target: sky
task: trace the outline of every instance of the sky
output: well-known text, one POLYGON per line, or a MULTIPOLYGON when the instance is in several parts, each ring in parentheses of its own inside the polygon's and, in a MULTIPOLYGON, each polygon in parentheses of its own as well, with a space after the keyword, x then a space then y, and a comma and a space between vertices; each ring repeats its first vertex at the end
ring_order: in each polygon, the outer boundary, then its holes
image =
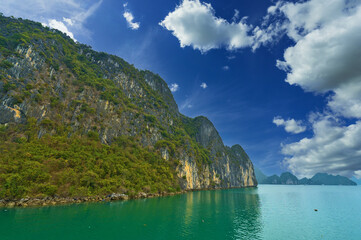
POLYGON ((112 0, 2 0, 0 11, 5 15, 35 20, 65 33, 76 41, 92 46, 94 50, 115 54, 141 69, 147 69, 159 74, 167 83, 173 94, 181 113, 191 117, 202 115, 210 119, 214 124, 226 145, 241 144, 255 165, 268 175, 289 171, 300 177, 311 177, 319 171, 361 179, 361 0, 328 0, 326 5, 324 0, 291 1, 241 0, 208 0, 204 1, 194 0, 130 0, 126 1, 112 0))

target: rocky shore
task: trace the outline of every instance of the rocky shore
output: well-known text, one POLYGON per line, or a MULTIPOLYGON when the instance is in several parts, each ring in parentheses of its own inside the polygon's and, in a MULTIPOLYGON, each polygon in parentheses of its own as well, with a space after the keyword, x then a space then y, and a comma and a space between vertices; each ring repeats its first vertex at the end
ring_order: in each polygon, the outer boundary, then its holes
POLYGON ((185 193, 185 190, 180 192, 173 192, 167 193, 169 192, 157 193, 147 193, 141 192, 133 196, 129 196, 125 194, 115 193, 110 194, 105 196, 79 197, 61 197, 53 196, 55 197, 35 198, 30 198, 28 197, 18 200, 0 199, 0 207, 9 207, 7 208, 16 207, 44 206, 79 203, 90 202, 97 202, 110 201, 125 200, 136 199, 157 197, 164 196, 169 196, 178 194, 185 193))
POLYGON ((104 196, 79 197, 61 197, 53 196, 55 197, 35 198, 23 198, 19 200, 0 199, 0 208, 5 207, 5 208, 20 207, 43 206, 47 206, 60 205, 81 203, 90 202, 101 202, 118 201, 136 199, 141 199, 157 197, 171 196, 176 195, 183 194, 189 192, 211 190, 233 189, 242 188, 251 188, 257 186, 246 186, 244 187, 217 188, 194 189, 188 190, 184 190, 177 192, 148 193, 140 192, 134 196, 130 196, 125 194, 118 193, 114 193, 104 196))

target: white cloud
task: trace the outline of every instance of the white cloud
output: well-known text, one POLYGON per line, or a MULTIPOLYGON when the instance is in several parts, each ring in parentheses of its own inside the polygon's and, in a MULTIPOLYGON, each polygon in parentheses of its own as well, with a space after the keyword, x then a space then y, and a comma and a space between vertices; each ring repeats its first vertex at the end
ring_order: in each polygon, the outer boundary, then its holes
POLYGON ((102 2, 102 0, 97 1, 91 0, 84 0, 80 1, 72 0, 60 0, 56 1, 40 0, 2 0, 0 6, 0 11, 6 16, 14 16, 32 20, 44 23, 49 26, 51 21, 53 26, 60 28, 67 34, 70 33, 77 35, 82 35, 86 37, 90 37, 89 31, 84 26, 84 24, 91 15, 98 9, 102 2), (60 24, 66 25, 66 30, 62 25, 60 24), (56 24, 53 20, 57 21, 56 24))
POLYGON ((346 117, 350 117, 361 118, 361 50, 360 46, 361 38, 361 8, 360 1, 332 0, 325 6, 323 1, 317 0, 313 0, 308 2, 296 4, 285 4, 281 8, 285 15, 289 17, 288 31, 288 35, 296 41, 295 45, 286 49, 283 61, 277 61, 277 66, 288 73, 286 80, 289 84, 301 86, 305 91, 320 93, 333 92, 333 96, 330 99, 328 105, 334 113, 346 117), (354 5, 358 1, 358 6, 354 5), (300 27, 302 31, 298 30, 300 27))
POLYGON ((318 172, 325 172, 334 174, 338 174, 350 177, 355 174, 357 177, 361 169, 361 121, 358 121, 354 124, 347 126, 343 126, 332 116, 324 115, 326 116, 321 116, 313 122, 313 130, 314 134, 312 138, 304 138, 298 142, 284 145, 282 149, 283 154, 288 156, 284 162, 292 172, 301 176, 305 176, 309 177, 318 172))
POLYGON ((299 40, 310 32, 320 28, 344 16, 349 10, 348 8, 352 8, 357 1, 337 0, 328 0, 326 6, 324 0, 310 0, 310 1, 295 3, 285 2, 281 1, 276 4, 275 9, 269 9, 268 13, 276 13, 278 9, 280 13, 284 14, 288 21, 284 23, 287 25, 287 35, 296 41, 299 40))
POLYGON ((51 28, 57 29, 58 30, 64 33, 74 40, 75 41, 77 40, 74 37, 73 33, 68 30, 68 29, 62 21, 58 21, 54 19, 53 19, 49 20, 49 21, 48 25, 46 23, 45 25, 49 26, 51 28))
POLYGON ((345 85, 334 90, 335 94, 329 99, 328 105, 333 111, 336 115, 343 116, 349 118, 356 118, 361 119, 361 83, 350 83, 345 85))
POLYGON ((140 23, 138 22, 134 22, 134 17, 132 13, 128 8, 127 10, 128 2, 127 2, 123 4, 124 10, 123 16, 127 22, 128 26, 133 30, 135 30, 139 29, 140 25, 140 23))
POLYGON ((180 86, 176 83, 172 83, 170 86, 170 88, 171 92, 175 92, 178 91, 179 87, 180 86))
POLYGON ((211 5, 207 3, 202 3, 198 0, 185 0, 172 12, 170 12, 160 24, 163 27, 172 32, 175 37, 177 37, 180 43, 181 47, 191 46, 195 49, 205 52, 212 49, 224 47, 230 50, 246 47, 252 45, 252 36, 247 35, 251 28, 251 27, 244 23, 244 19, 236 23, 234 22, 230 23, 224 19, 215 16, 215 12, 211 5))
POLYGON ((278 9, 285 15, 287 20, 285 24, 288 36, 296 41, 295 45, 286 49, 283 61, 277 61, 277 66, 288 73, 286 80, 289 84, 301 86, 305 91, 320 93, 332 92, 333 94, 329 100, 328 105, 335 114, 346 117, 350 117, 361 118, 361 50, 360 46, 361 38, 361 8, 360 1, 330 0, 326 6, 322 0, 312 0, 310 1, 296 4, 290 3, 278 4, 278 9))
POLYGON ((140 23, 138 22, 133 22, 134 18, 132 13, 126 10, 123 14, 123 16, 126 20, 128 24, 128 25, 131 29, 135 30, 139 29, 140 25, 140 23))
POLYGON ((290 133, 297 134, 306 131, 306 127, 304 126, 303 125, 302 121, 297 121, 293 119, 284 120, 284 119, 278 116, 276 117, 274 117, 273 122, 275 124, 278 126, 283 126, 285 129, 285 131, 290 133))
POLYGON ((208 87, 206 83, 204 81, 200 86, 201 88, 206 89, 208 87))
POLYGON ((269 19, 275 16, 283 16, 285 20, 277 22, 278 26, 274 25, 267 31, 260 29, 265 35, 272 36, 265 41, 271 41, 273 32, 282 32, 295 41, 295 45, 287 48, 284 54, 284 60, 277 62, 277 66, 287 73, 286 81, 292 85, 298 85, 306 91, 318 94, 330 93, 325 113, 313 115, 310 120, 314 135, 310 138, 305 138, 297 142, 288 144, 282 146, 282 152, 288 156, 283 161, 294 173, 305 176, 310 176, 317 172, 325 172, 344 175, 349 177, 353 175, 358 176, 361 170, 361 53, 360 43, 361 39, 361 1, 331 0, 326 3, 321 0, 311 0, 306 2, 292 3, 281 1, 268 10, 269 14, 265 19, 269 19), (351 124, 341 120, 346 118, 357 120, 351 124))
POLYGON ((230 67, 226 65, 227 66, 223 66, 222 68, 224 71, 228 71, 230 68, 230 67))
POLYGON ((268 45, 272 43, 272 44, 278 41, 284 36, 285 32, 285 27, 286 27, 283 23, 279 22, 273 22, 270 24, 268 23, 269 19, 269 15, 265 17, 265 18, 263 27, 256 26, 252 31, 253 35, 253 39, 252 50, 254 51, 262 45, 268 45))
POLYGON ((72 26, 74 24, 72 19, 67 18, 63 17, 63 22, 64 22, 69 25, 72 26))
POLYGON ((361 7, 359 7, 357 12, 352 15, 342 17, 321 28, 312 31, 304 37, 299 40, 296 45, 287 49, 284 54, 284 61, 278 61, 277 66, 283 70, 287 70, 287 77, 286 81, 292 84, 299 85, 307 91, 325 92, 341 88, 348 83, 361 83, 361 50, 360 46, 361 38, 361 7))

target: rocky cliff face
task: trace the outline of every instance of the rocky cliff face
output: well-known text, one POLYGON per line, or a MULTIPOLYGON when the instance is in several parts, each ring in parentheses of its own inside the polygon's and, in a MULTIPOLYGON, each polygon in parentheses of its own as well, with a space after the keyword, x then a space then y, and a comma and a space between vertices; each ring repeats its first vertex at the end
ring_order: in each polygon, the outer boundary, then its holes
POLYGON ((182 165, 178 169, 178 177, 185 176, 186 181, 183 184, 183 188, 188 189, 197 189, 213 187, 233 187, 256 186, 257 184, 254 173, 253 165, 248 156, 240 145, 235 145, 230 148, 224 145, 222 140, 214 126, 207 118, 201 116, 194 119, 185 119, 182 121, 190 121, 192 126, 194 127, 194 132, 190 134, 193 135, 198 143, 205 149, 209 150, 209 164, 204 164, 199 167, 198 168, 195 160, 184 155, 179 158, 182 159, 182 165))
POLYGON ((226 147, 213 124, 206 117, 189 118, 179 113, 177 105, 166 83, 156 74, 138 70, 119 57, 93 51, 87 46, 76 43, 58 31, 45 28, 34 22, 10 18, 0 17, 1 36, 0 41, 0 124, 14 129, 9 137, 13 139, 26 138, 21 130, 32 118, 38 127, 37 137, 40 138, 45 135, 55 135, 66 132, 67 136, 97 134, 101 143, 110 144, 115 139, 122 136, 132 137, 143 147, 156 152, 166 161, 173 161, 181 188, 186 189, 196 189, 216 187, 244 187, 257 185, 251 160, 240 145, 226 147), (26 24, 26 28, 11 28, 18 23, 26 24))

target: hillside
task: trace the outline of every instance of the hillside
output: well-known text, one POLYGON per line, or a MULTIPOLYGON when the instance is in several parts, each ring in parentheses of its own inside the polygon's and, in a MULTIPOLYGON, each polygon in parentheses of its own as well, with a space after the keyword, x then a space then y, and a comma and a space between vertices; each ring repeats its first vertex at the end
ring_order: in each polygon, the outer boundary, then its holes
POLYGON ((205 117, 189 118, 179 113, 177 105, 166 83, 160 76, 149 71, 139 70, 119 57, 101 52, 94 51, 88 46, 77 43, 59 31, 45 27, 38 23, 27 20, 11 18, 0 16, 0 198, 18 199, 25 196, 34 197, 59 196, 86 196, 110 194, 114 192, 127 194, 131 196, 143 192, 150 193, 179 191, 185 189, 224 188, 253 186, 257 185, 251 161, 240 145, 229 147, 225 146, 213 124, 205 117))
POLYGON ((286 173, 282 173, 280 177, 276 175, 275 175, 268 177, 262 181, 259 181, 260 184, 276 184, 297 185, 358 185, 353 181, 351 180, 346 177, 340 176, 338 175, 336 176, 325 173, 319 173, 315 174, 312 178, 303 178, 299 180, 297 177, 292 174, 288 172, 284 172, 286 173))
POLYGON ((356 185, 356 183, 349 179, 345 177, 338 175, 337 176, 326 174, 328 173, 316 173, 311 179, 313 185, 356 185))

